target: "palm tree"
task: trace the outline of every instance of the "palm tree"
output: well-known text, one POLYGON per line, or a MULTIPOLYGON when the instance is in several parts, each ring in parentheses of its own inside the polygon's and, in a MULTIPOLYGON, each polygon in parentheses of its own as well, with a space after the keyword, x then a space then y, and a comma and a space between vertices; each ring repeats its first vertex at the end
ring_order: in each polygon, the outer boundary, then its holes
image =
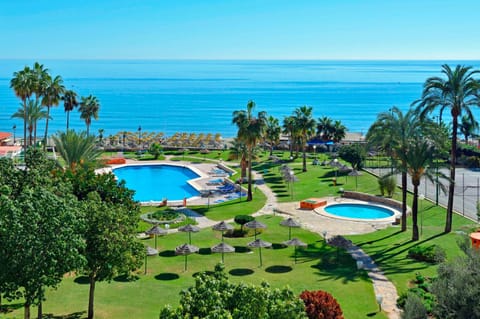
POLYGON ((78 165, 86 165, 90 164, 96 160, 100 154, 100 151, 96 150, 95 145, 95 136, 88 136, 83 130, 80 134, 72 130, 65 132, 60 132, 52 137, 57 151, 64 160, 69 169, 73 172, 75 172, 78 165))
POLYGON ((27 118, 27 127, 29 134, 29 140, 28 145, 36 144, 37 121, 47 118, 48 114, 38 102, 33 100, 28 100, 27 103, 26 108, 21 107, 10 117, 15 118, 27 118))
POLYGON ((324 117, 319 118, 317 124, 317 135, 324 141, 329 141, 333 139, 334 125, 332 119, 326 116, 322 116, 324 117))
POLYGON ((480 82, 472 77, 480 71, 471 69, 473 68, 459 65, 453 70, 445 63, 442 67, 442 72, 447 78, 433 77, 427 79, 424 85, 421 99, 414 102, 423 117, 437 109, 442 110, 446 108, 450 110, 452 121, 452 132, 450 158, 450 180, 445 229, 445 233, 451 232, 452 226, 452 221, 455 184, 455 172, 457 141, 458 125, 458 117, 464 114, 473 119, 471 107, 476 106, 480 106, 480 100, 479 96, 480 88, 480 82))
POLYGON ((465 139, 465 143, 468 144, 468 137, 473 135, 475 131, 477 131, 479 127, 479 125, 477 121, 473 118, 469 118, 468 115, 463 115, 461 119, 461 121, 459 125, 459 128, 462 134, 464 135, 465 139))
POLYGON ((79 110, 81 113, 80 117, 85 121, 87 129, 86 133, 89 135, 89 129, 91 122, 92 116, 94 119, 98 119, 98 114, 100 106, 99 102, 97 98, 91 95, 87 96, 89 97, 81 97, 81 100, 79 110))
MULTIPOLYGON (((418 187, 423 176, 427 177, 432 183, 434 180, 435 172, 432 165, 436 154, 435 145, 429 139, 419 135, 416 135, 412 138, 408 139, 408 144, 405 153, 398 154, 402 162, 406 163, 406 170, 411 177, 411 181, 413 186, 412 220, 412 241, 417 241, 419 238, 418 224, 417 220, 418 212, 418 187)), ((444 186, 440 184, 443 190, 444 186)))
POLYGON ((340 120, 336 120, 333 125, 332 130, 332 138, 335 143, 337 143, 341 141, 346 135, 346 128, 342 123, 340 120))
POLYGON ((59 75, 52 79, 52 77, 48 76, 45 83, 45 88, 42 101, 42 105, 47 106, 47 113, 45 130, 44 139, 44 151, 47 143, 48 133, 48 127, 50 115, 50 108, 53 107, 58 106, 61 99, 61 95, 65 92, 65 88, 63 85, 63 80, 59 75))
POLYGON ((281 130, 278 119, 273 117, 274 116, 269 116, 267 119, 266 124, 265 135, 265 139, 269 141, 270 147, 270 156, 274 155, 273 154, 273 146, 277 144, 278 144, 280 136, 281 130))
POLYGON ((77 100, 77 93, 72 90, 66 90, 61 98, 64 102, 64 109, 67 115, 66 124, 66 129, 68 132, 69 128, 69 118, 70 112, 76 108, 79 104, 77 100))
POLYGON ((407 179, 406 162, 400 156, 405 153, 409 144, 409 137, 417 135, 422 123, 413 109, 404 114, 397 107, 393 107, 389 112, 383 112, 378 115, 376 120, 369 129, 366 136, 367 141, 371 146, 375 146, 387 152, 394 159, 394 163, 397 163, 397 169, 401 172, 402 194, 402 231, 407 231, 407 179))
POLYGON ((312 136, 316 123, 312 116, 312 107, 304 106, 295 109, 294 114, 297 128, 300 130, 300 142, 302 147, 303 157, 303 167, 302 171, 307 173, 306 156, 306 147, 308 139, 312 136))
POLYGON ((245 143, 237 138, 234 138, 233 141, 231 149, 234 154, 235 154, 237 161, 240 156, 241 177, 241 181, 243 181, 247 176, 248 160, 247 162, 248 151, 246 146, 245 143))
POLYGON ((296 139, 297 134, 298 136, 298 130, 296 124, 296 122, 294 116, 289 116, 284 118, 283 125, 283 133, 288 135, 289 139, 289 146, 290 154, 291 158, 293 156, 293 152, 294 146, 296 139))
POLYGON ((33 80, 31 75, 32 71, 29 67, 26 67, 22 70, 14 73, 10 83, 10 87, 14 90, 16 96, 21 99, 22 103, 23 110, 24 132, 23 147, 26 151, 27 143, 27 102, 30 98, 33 93, 33 80))
POLYGON ((35 100, 38 102, 42 96, 44 96, 46 88, 47 88, 49 80, 51 80, 51 76, 48 74, 49 70, 45 68, 41 63, 35 62, 31 73, 33 84, 33 92, 35 95, 35 100))
POLYGON ((255 102, 250 100, 247 104, 247 111, 241 110, 233 112, 233 116, 232 123, 237 125, 238 129, 237 138, 245 143, 247 148, 248 160, 248 186, 247 201, 251 201, 253 199, 252 188, 252 167, 253 151, 258 142, 262 138, 266 124, 266 112, 262 111, 258 113, 257 117, 252 116, 252 112, 255 107, 255 102))

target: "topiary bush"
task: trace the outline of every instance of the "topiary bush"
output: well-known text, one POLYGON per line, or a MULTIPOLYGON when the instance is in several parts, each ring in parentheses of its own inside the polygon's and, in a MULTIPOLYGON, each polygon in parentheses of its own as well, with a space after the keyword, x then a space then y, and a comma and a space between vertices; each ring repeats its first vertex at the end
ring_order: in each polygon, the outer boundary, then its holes
POLYGON ((305 305, 305 310, 309 319, 344 319, 342 310, 341 310, 340 306, 336 300, 332 295, 324 291, 319 290, 315 291, 305 291, 299 296, 303 301, 305 305))
POLYGON ((247 223, 254 220, 254 217, 253 217, 249 215, 238 215, 234 217, 234 222, 240 225, 241 226, 241 230, 243 233, 243 226, 247 223))
POLYGON ((432 245, 428 246, 416 246, 412 248, 408 251, 407 257, 420 261, 428 262, 434 264, 440 263, 444 261, 446 257, 445 250, 441 247, 437 245, 432 245))

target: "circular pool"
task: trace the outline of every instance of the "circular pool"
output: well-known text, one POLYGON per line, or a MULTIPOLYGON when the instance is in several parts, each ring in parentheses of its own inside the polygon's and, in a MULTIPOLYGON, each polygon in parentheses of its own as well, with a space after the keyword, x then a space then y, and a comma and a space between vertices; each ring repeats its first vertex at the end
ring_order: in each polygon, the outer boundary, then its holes
POLYGON ((350 219, 367 220, 374 220, 390 218, 395 216, 395 212, 387 208, 374 205, 367 204, 351 203, 343 203, 339 204, 332 204, 325 207, 324 210, 326 213, 335 217, 350 219))
POLYGON ((180 200, 199 195, 198 191, 188 183, 189 180, 200 177, 200 176, 187 167, 161 164, 155 165, 129 165, 114 169, 113 172, 118 180, 124 180, 128 188, 135 191, 134 199, 141 202, 162 201, 163 199, 174 200, 180 200))

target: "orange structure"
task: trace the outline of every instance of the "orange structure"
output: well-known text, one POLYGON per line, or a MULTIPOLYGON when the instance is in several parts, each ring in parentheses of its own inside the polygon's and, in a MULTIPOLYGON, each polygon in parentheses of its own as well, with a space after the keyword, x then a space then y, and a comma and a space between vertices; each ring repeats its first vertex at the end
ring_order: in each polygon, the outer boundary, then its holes
POLYGON ((315 198, 310 198, 300 202, 300 208, 303 209, 308 209, 312 210, 319 207, 324 206, 327 204, 326 200, 323 200, 315 198))
POLYGON ((475 233, 471 233, 470 236, 472 243, 472 247, 476 249, 480 249, 480 232, 473 232, 475 233))

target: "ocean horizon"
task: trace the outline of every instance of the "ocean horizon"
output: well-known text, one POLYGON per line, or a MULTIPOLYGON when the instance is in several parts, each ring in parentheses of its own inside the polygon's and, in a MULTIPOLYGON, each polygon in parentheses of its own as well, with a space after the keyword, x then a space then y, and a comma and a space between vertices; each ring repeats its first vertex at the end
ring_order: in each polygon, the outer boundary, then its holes
MULTIPOLYGON (((405 111, 421 96, 423 84, 428 77, 441 76, 441 65, 445 63, 454 66, 460 64, 480 68, 480 61, 371 60, 144 60, 39 60, 53 76, 62 75, 66 89, 74 89, 80 96, 95 95, 101 104, 98 121, 92 120, 90 133, 97 134, 99 129, 103 129, 105 136, 122 131, 136 132, 140 126, 143 132, 163 132, 168 136, 177 132, 206 133, 219 133, 224 137, 236 136, 236 127, 231 124, 232 114, 235 110, 244 110, 249 99, 256 102, 255 112, 264 111, 282 121, 284 117, 291 115, 295 108, 304 105, 312 106, 315 119, 325 116, 342 121, 349 131, 365 134, 379 113, 396 106, 405 111)), ((11 115, 19 108, 21 102, 9 86, 13 73, 33 64, 37 60, 0 60, 0 131, 11 132, 15 124, 17 137, 22 134, 23 123, 21 119, 12 119, 11 115)), ((65 129, 66 115, 62 104, 50 110, 53 119, 49 122, 49 134, 65 129)), ((85 124, 79 117, 79 111, 73 111, 70 116, 70 127, 76 130, 85 130, 85 124)), ((43 135, 44 121, 38 124, 38 133, 43 135)), ((475 109, 474 113, 478 120, 480 110, 475 109)))

